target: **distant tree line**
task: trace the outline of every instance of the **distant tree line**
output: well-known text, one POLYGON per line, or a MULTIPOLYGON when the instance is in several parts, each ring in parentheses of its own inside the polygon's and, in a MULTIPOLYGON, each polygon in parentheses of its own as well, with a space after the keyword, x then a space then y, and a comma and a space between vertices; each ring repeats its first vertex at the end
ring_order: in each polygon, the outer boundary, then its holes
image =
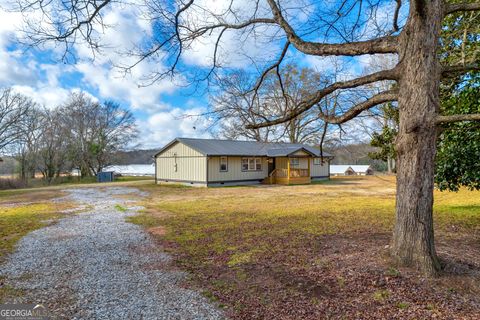
POLYGON ((66 102, 53 108, 49 108, 40 105, 31 99, 9 88, 0 89, 0 151, 2 155, 7 155, 15 158, 18 163, 18 172, 20 180, 25 181, 40 173, 48 183, 66 173, 70 173, 73 169, 77 169, 83 177, 93 176, 111 163, 115 153, 130 144, 137 134, 135 119, 131 112, 112 101, 98 102, 84 93, 72 93, 66 102))
POLYGON ((113 163, 117 165, 143 164, 152 164, 154 161, 154 156, 158 151, 158 149, 152 149, 144 150, 138 149, 140 150, 120 150, 116 152, 113 157, 113 163))

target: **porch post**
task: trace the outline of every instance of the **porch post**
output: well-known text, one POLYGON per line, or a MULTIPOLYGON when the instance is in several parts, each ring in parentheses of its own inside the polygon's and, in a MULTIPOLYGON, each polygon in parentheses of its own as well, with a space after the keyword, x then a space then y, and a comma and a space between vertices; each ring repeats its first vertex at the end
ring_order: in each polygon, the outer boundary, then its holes
POLYGON ((291 158, 287 157, 287 175, 288 179, 287 183, 289 184, 290 176, 290 159, 291 158))

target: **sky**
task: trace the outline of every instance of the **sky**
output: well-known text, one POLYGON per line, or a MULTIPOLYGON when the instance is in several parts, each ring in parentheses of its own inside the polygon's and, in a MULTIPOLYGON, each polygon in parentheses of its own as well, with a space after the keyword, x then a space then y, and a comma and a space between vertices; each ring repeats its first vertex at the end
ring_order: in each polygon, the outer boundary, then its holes
MULTIPOLYGON (((206 112, 208 105, 208 97, 204 90, 196 90, 186 85, 188 75, 179 75, 175 80, 165 79, 148 86, 142 86, 144 76, 155 70, 164 68, 161 61, 151 60, 143 62, 126 75, 114 65, 133 63, 133 57, 128 57, 121 53, 136 47, 155 35, 155 27, 143 17, 142 7, 134 3, 130 5, 116 5, 104 11, 104 22, 111 27, 105 29, 101 35, 102 42, 106 47, 92 59, 92 51, 84 44, 74 46, 75 58, 62 61, 62 50, 52 44, 39 48, 26 48, 17 41, 22 35, 23 20, 21 14, 10 11, 11 5, 10 0, 0 0, 0 87, 12 87, 16 90, 33 98, 37 102, 51 109, 65 102, 72 91, 84 91, 100 101, 113 100, 132 111, 137 120, 140 131, 138 141, 132 141, 132 145, 141 148, 160 148, 175 137, 190 137, 207 138, 211 136, 208 130, 208 123, 205 119, 184 116, 206 112)), ((256 57, 260 61, 274 57, 279 49, 278 44, 264 42, 260 39, 248 39, 239 49, 236 34, 229 34, 223 39, 221 55, 225 63, 234 68, 244 68, 251 67, 251 61, 246 58, 246 52, 251 57, 256 57)), ((183 69, 188 71, 205 68, 211 63, 213 39, 204 39, 192 45, 181 61, 183 69)), ((292 50, 288 57, 301 65, 323 71, 332 67, 332 58, 306 57, 292 50)), ((371 61, 371 56, 362 56, 355 59, 345 60, 349 74, 354 75, 360 73, 371 61)), ((229 0, 199 0, 195 3, 205 4, 213 11, 221 11, 228 7, 229 0)), ((247 0, 238 2, 241 9, 249 10, 247 0)), ((308 19, 309 12, 304 12, 295 19, 308 19)), ((189 19, 196 19, 194 12, 189 19)), ((265 30, 267 34, 273 30, 265 30)))

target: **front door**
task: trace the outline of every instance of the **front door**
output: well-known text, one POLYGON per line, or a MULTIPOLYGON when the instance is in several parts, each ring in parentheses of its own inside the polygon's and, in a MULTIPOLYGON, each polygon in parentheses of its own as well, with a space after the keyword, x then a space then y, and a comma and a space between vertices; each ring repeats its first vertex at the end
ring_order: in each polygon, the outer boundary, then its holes
POLYGON ((270 160, 269 158, 268 165, 268 174, 270 175, 275 168, 275 158, 271 158, 270 160))

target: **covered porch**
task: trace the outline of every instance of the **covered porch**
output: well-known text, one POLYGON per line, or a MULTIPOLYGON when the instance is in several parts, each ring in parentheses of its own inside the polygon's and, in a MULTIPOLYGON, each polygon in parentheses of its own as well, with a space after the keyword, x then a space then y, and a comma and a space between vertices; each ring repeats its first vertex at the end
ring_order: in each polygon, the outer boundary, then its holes
POLYGON ((275 157, 269 158, 269 175, 265 182, 269 184, 284 184, 288 185, 293 184, 307 184, 311 183, 311 169, 312 155, 306 154, 295 154, 290 156, 280 157, 275 157))

